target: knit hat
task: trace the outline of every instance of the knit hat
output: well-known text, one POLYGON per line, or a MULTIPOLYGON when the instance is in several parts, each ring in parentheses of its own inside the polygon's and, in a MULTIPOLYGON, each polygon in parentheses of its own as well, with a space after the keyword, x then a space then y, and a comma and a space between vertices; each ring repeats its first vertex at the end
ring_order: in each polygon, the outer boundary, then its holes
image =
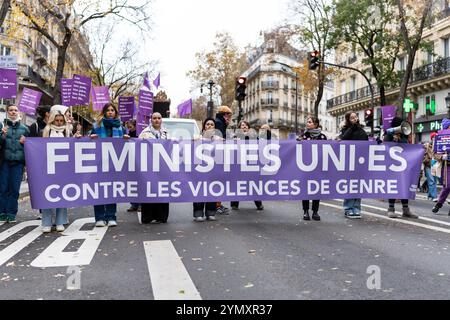
POLYGON ((64 116, 67 111, 68 109, 69 108, 63 105, 53 105, 50 110, 50 112, 58 111, 62 114, 63 114, 64 116))
POLYGON ((446 130, 447 129, 450 127, 450 119, 444 118, 442 121, 442 129, 446 130))
POLYGON ((430 139, 434 139, 435 136, 437 136, 437 132, 433 132, 431 133, 430 134, 430 139))

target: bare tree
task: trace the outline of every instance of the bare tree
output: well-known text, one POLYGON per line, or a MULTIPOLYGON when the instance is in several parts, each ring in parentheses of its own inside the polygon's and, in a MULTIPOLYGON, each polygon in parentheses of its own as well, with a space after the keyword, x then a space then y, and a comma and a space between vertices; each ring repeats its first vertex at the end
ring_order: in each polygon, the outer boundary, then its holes
POLYGON ((2 0, 2 2, 0 8, 0 27, 2 27, 9 9, 10 9, 10 6, 11 0, 2 0))
POLYGON ((121 42, 117 39, 114 39, 116 25, 112 24, 108 26, 102 23, 90 31, 90 36, 91 51, 93 55, 95 68, 92 70, 94 81, 100 85, 110 87, 112 101, 116 101, 120 95, 126 93, 131 94, 135 94, 142 83, 142 76, 144 71, 153 71, 156 61, 148 62, 142 61, 139 56, 139 49, 134 41, 130 39, 121 42))
POLYGON ((53 93, 54 103, 60 103, 61 99, 60 86, 60 82, 63 77, 64 69, 67 58, 67 51, 74 34, 80 33, 83 27, 92 21, 109 17, 116 17, 136 27, 142 31, 150 29, 148 13, 146 11, 152 0, 133 1, 123 0, 100 1, 68 0, 61 0, 57 2, 50 0, 12 0, 11 4, 16 10, 19 13, 26 17, 29 23, 24 24, 21 26, 35 30, 50 41, 57 50, 57 62, 53 93))

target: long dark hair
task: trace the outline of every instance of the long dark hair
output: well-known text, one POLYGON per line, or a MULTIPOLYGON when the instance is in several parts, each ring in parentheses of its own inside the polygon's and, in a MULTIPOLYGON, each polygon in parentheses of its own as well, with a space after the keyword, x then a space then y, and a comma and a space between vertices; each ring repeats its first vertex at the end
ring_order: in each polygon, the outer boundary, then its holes
POLYGON ((102 109, 101 113, 97 122, 100 126, 100 123, 103 119, 104 118, 108 108, 112 106, 115 111, 115 119, 119 118, 119 115, 117 107, 113 104, 111 103, 106 103, 102 109))
POLYGON ((202 128, 202 132, 206 131, 205 130, 206 123, 209 121, 212 121, 215 125, 215 119, 209 117, 207 118, 203 121, 202 128))
MULTIPOLYGON (((350 117, 352 113, 356 114, 356 112, 352 111, 348 111, 345 115, 345 127, 349 127, 353 125, 352 124, 350 121, 350 117)), ((358 118, 357 125, 361 124, 360 123, 358 118)))

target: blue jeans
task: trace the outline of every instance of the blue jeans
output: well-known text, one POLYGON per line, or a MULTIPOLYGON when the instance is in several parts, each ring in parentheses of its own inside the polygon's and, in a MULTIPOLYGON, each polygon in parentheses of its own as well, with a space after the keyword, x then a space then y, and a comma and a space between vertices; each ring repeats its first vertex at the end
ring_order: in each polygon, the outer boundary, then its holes
POLYGON ((58 208, 56 209, 42 209, 42 226, 45 227, 52 227, 53 223, 52 222, 52 218, 53 212, 56 212, 56 216, 55 223, 57 225, 63 225, 68 223, 67 214, 67 208, 58 208))
POLYGON ((361 199, 344 199, 343 205, 344 207, 344 211, 347 213, 353 214, 357 214, 359 215, 361 211, 361 199))
POLYGON ((430 197, 433 199, 437 198, 437 189, 435 177, 431 175, 431 168, 425 168, 425 175, 427 180, 428 188, 428 197, 430 197))
POLYGON ((8 161, 5 160, 0 168, 0 214, 6 214, 7 219, 15 219, 18 211, 18 202, 20 187, 22 180, 24 164, 20 163, 16 163, 12 164, 8 161))
POLYGON ((95 220, 98 221, 105 221, 107 222, 112 220, 116 221, 116 217, 117 205, 115 204, 109 204, 105 205, 96 205, 94 206, 95 220))

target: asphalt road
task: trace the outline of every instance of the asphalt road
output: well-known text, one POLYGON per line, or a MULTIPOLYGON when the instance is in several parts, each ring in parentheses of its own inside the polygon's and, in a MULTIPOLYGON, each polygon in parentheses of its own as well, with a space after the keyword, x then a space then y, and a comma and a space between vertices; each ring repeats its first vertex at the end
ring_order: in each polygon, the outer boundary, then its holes
MULTIPOLYGON (((89 239, 81 249, 84 253, 72 254, 82 246, 83 240, 72 240, 62 251, 68 254, 67 265, 54 267, 41 267, 51 264, 55 255, 45 253, 58 239, 70 236, 56 233, 41 235, 37 226, 30 226, 3 240, 13 225, 0 225, 0 299, 158 299, 163 296, 175 299, 191 298, 191 284, 195 297, 207 300, 248 299, 252 300, 269 299, 450 299, 450 218, 447 213, 450 206, 446 205, 439 216, 431 214, 432 201, 418 200, 412 202, 412 209, 420 215, 421 219, 387 219, 385 213, 387 202, 375 200, 363 200, 363 219, 349 220, 344 217, 340 201, 323 201, 320 210, 322 221, 302 221, 299 202, 266 202, 264 211, 257 211, 252 201, 241 203, 240 210, 218 217, 218 221, 192 222, 192 204, 173 204, 167 224, 140 225, 135 214, 126 212, 127 204, 119 204, 118 227, 98 230, 90 222, 82 227, 89 239), (145 251, 153 245, 172 243, 178 257, 166 256, 167 250, 145 251), (73 259, 78 258, 89 251, 93 256, 78 267, 67 269, 73 259), (36 239, 18 251, 18 244, 34 233, 36 239), (187 276, 180 280, 176 279, 181 273, 179 268, 185 269, 187 276), (173 292, 169 291, 171 281, 178 285, 173 292), (163 276, 172 272, 176 277, 163 276), (1 261, 10 254, 9 260, 1 261)), ((18 223, 35 220, 37 213, 30 209, 28 201, 21 202, 18 223)), ((93 208, 79 208, 69 210, 70 222, 93 216, 93 208)))

